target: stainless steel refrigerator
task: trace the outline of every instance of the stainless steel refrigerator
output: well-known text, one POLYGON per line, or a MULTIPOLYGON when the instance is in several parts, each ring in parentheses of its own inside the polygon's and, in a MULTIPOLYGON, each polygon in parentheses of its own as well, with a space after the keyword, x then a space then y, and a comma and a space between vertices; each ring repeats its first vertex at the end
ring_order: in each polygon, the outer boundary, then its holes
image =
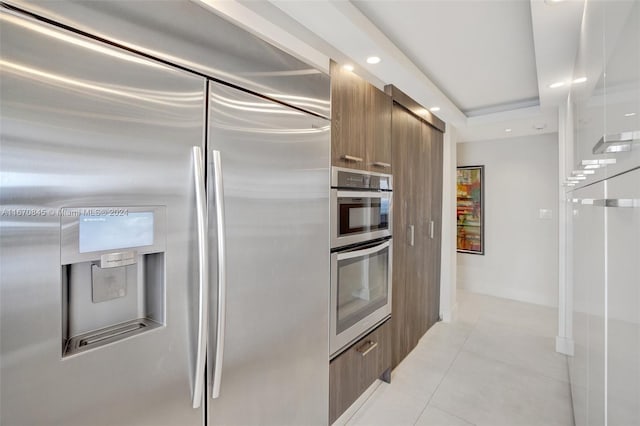
MULTIPOLYGON (((182 62, 174 63, 110 39, 103 31, 95 36, 42 19, 2 4, 0 14, 0 425, 181 425, 326 424, 328 420, 328 375, 329 121, 321 116, 224 82, 182 62)), ((245 43, 259 43, 248 34, 245 43)))

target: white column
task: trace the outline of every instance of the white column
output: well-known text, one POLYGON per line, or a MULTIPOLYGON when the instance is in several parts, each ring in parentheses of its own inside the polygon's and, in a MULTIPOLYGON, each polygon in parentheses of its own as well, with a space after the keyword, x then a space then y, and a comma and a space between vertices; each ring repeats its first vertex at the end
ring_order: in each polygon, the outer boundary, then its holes
POLYGON ((572 320, 573 312, 572 295, 571 218, 571 211, 568 207, 566 189, 563 185, 566 177, 570 175, 573 168, 573 119, 571 99, 569 95, 565 105, 561 104, 559 108, 558 137, 558 192, 559 198, 558 225, 558 267, 558 334, 556 338, 556 351, 568 355, 574 355, 574 345, 572 337, 572 320))
POLYGON ((444 136, 443 157, 442 221, 441 268, 440 299, 440 309, 442 320, 449 323, 454 319, 457 306, 456 297, 456 224, 455 220, 456 202, 456 170, 457 164, 456 151, 457 135, 455 127, 448 124, 446 132, 444 136))

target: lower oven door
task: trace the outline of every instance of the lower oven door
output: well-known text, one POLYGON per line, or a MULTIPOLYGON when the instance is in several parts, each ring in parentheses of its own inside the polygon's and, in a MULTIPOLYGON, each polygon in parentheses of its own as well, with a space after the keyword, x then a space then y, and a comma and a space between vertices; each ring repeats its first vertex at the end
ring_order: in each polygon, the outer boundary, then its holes
POLYGON ((339 351, 391 314, 391 268, 392 250, 391 239, 365 244, 339 252, 331 253, 331 283, 330 352, 331 356, 337 355, 339 351))

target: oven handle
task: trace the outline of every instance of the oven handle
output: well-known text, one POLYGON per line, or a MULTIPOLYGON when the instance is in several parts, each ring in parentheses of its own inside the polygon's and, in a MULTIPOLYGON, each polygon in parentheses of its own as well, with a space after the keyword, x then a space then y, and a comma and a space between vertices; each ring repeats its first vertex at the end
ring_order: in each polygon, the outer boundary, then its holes
POLYGON ((370 255, 381 251, 390 246, 391 240, 387 240, 379 244, 370 248, 362 249, 353 249, 348 251, 337 253, 337 261, 348 259, 370 255))
POLYGON ((337 198, 368 198, 391 199, 391 192, 387 191, 373 191, 369 190, 357 191, 353 191, 335 190, 337 198))

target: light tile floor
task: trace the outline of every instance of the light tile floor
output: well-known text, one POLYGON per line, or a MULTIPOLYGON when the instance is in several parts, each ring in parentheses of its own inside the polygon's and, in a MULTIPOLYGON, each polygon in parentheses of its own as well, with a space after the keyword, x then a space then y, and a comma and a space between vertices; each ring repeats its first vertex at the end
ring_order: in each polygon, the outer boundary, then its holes
POLYGON ((357 407, 353 407, 333 425, 361 426, 396 426, 409 425, 432 426, 535 426, 574 425, 566 357, 554 351, 558 310, 541 306, 476 294, 459 290, 457 318, 453 323, 439 322, 426 333, 417 346, 393 372, 391 384, 377 382, 377 388, 357 407))

